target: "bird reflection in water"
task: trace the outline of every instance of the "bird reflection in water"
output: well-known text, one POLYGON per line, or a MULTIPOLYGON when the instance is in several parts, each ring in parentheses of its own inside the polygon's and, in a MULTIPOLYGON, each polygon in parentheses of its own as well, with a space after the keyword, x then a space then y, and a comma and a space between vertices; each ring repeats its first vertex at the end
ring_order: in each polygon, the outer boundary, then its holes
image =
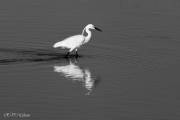
POLYGON ((55 65, 54 68, 54 72, 56 72, 60 73, 65 77, 68 79, 70 79, 74 81, 78 81, 83 83, 83 86, 87 89, 88 93, 87 91, 86 95, 90 95, 94 86, 97 82, 97 81, 96 77, 92 76, 92 75, 89 69, 87 68, 82 68, 79 66, 76 58, 70 58, 68 59, 69 63, 70 64, 64 65, 55 65))

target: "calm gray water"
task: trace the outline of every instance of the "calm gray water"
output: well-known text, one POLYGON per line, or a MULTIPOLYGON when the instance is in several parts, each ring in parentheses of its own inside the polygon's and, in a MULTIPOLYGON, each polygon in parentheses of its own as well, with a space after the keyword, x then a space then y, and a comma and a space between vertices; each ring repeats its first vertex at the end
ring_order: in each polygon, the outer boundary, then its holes
POLYGON ((180 4, 179 0, 110 0, 108 1, 102 0, 30 0, 6 0, 0 1, 0 119, 4 120, 8 119, 37 120, 180 120, 180 73, 180 8, 180 4), (51 48, 54 43, 72 35, 81 33, 84 26, 89 23, 92 23, 103 29, 103 33, 93 31, 93 38, 86 46, 80 49, 79 54, 82 56, 77 59, 73 57, 65 60, 64 56, 67 51, 51 48), (29 116, 17 116, 22 113, 31 115, 29 116))

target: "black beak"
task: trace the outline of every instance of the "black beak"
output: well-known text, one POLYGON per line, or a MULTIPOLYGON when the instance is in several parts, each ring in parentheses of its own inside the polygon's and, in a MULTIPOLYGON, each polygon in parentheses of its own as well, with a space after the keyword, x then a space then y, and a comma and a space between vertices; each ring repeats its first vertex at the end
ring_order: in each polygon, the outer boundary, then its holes
POLYGON ((94 27, 96 30, 102 32, 102 30, 96 27, 94 27))

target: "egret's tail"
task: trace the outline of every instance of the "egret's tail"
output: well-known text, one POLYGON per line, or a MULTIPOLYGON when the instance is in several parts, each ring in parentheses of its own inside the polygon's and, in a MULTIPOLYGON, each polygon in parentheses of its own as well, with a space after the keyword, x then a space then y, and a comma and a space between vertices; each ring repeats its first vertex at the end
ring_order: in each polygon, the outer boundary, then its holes
POLYGON ((59 47, 59 46, 56 42, 53 46, 53 48, 55 48, 59 47))
POLYGON ((59 47, 64 48, 65 47, 63 42, 58 42, 54 44, 53 47, 54 48, 58 48, 59 47))

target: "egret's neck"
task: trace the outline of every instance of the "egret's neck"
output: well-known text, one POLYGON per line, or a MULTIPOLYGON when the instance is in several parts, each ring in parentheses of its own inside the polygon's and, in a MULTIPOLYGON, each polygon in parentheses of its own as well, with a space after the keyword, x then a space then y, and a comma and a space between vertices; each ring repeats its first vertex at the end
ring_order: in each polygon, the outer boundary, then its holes
POLYGON ((89 41, 91 39, 91 35, 92 35, 90 30, 88 28, 84 30, 87 32, 87 36, 85 36, 85 43, 89 41))

